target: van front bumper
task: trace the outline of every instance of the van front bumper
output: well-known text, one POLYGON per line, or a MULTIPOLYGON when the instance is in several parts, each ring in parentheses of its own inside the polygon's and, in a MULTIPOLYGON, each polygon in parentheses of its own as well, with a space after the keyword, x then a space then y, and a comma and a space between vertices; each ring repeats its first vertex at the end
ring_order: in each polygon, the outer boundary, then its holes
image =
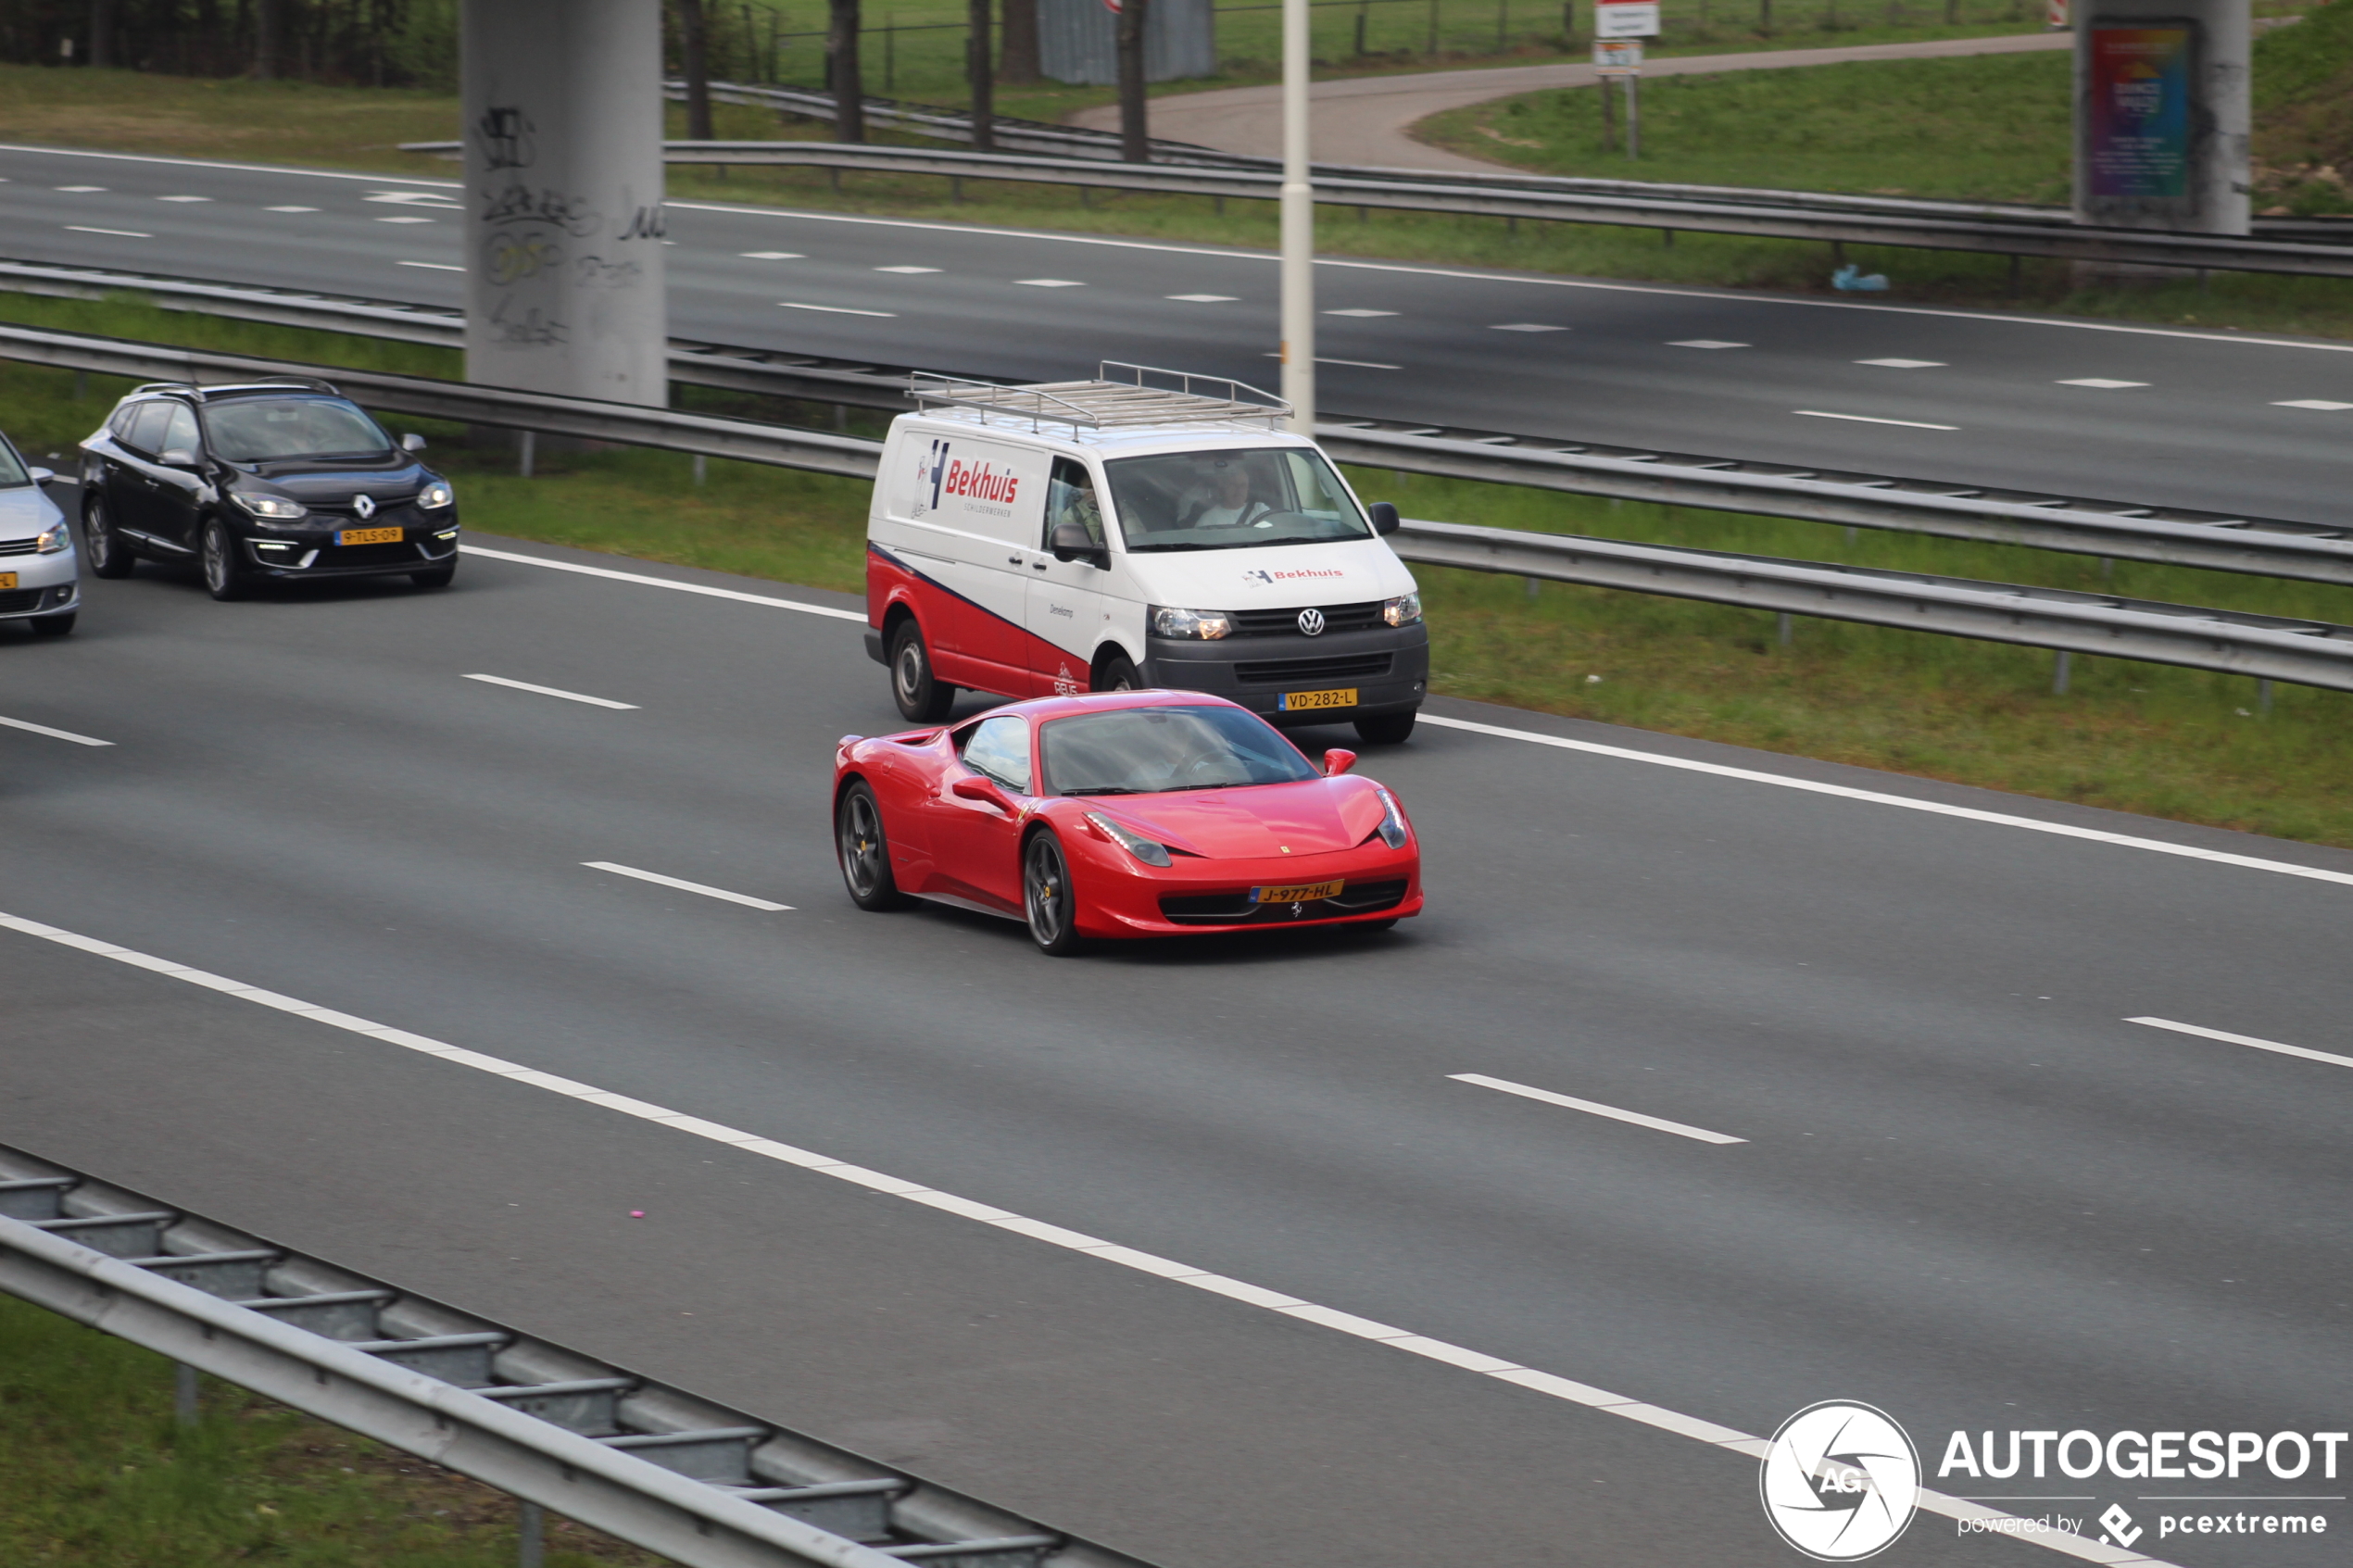
POLYGON ((1327 633, 1321 636, 1240 637, 1210 641, 1148 637, 1146 667, 1139 672, 1146 685, 1206 692, 1230 699, 1278 725, 1332 723, 1416 709, 1428 694, 1428 642, 1426 625, 1418 622, 1403 627, 1327 633), (1283 703, 1287 694, 1352 689, 1357 696, 1353 706, 1288 711, 1283 703))

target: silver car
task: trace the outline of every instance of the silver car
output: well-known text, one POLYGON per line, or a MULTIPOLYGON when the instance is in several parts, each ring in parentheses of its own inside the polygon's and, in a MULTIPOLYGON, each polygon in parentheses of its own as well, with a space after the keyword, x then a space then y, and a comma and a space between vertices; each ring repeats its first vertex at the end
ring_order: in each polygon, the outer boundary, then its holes
POLYGON ((23 621, 38 634, 62 635, 72 631, 79 607, 79 558, 68 520, 44 491, 55 475, 48 470, 30 467, 5 436, 0 436, 0 622, 23 621))

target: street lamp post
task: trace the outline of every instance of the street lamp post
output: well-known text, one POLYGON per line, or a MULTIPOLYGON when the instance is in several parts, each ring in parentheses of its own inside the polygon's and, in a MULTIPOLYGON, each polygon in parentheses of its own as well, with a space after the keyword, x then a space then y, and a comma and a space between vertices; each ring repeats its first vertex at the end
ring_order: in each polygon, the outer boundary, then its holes
POLYGON ((1292 408, 1291 429, 1313 435, 1315 408, 1315 381, 1314 206, 1310 171, 1309 75, 1311 56, 1309 0, 1284 0, 1284 170, 1280 196, 1281 253, 1280 307, 1282 395, 1292 408))

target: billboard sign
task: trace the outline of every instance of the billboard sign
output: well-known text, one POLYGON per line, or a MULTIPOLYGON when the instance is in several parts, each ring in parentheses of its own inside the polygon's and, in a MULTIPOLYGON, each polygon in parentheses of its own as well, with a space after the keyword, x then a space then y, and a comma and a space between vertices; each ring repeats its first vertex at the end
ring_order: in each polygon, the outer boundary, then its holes
POLYGON ((2150 202, 2185 203, 2190 197, 2193 124, 2191 99, 2196 34, 2187 23, 2142 26, 2094 26, 2090 41, 2085 125, 2088 193, 2095 205, 2120 202, 2138 207, 2150 202))

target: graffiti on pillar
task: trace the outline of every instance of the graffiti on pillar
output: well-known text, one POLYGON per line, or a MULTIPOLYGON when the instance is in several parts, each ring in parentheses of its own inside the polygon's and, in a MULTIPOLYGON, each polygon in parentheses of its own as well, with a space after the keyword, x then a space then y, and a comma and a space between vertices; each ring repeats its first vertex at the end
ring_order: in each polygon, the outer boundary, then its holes
POLYGON ((474 140, 488 169, 528 168, 535 161, 535 127, 526 113, 518 107, 493 107, 486 108, 474 126, 474 140))
MULTIPOLYGON (((571 339, 562 307, 565 269, 575 266, 568 243, 590 239, 605 229, 603 211, 593 201, 555 185, 534 182, 529 172, 538 161, 535 124, 519 106, 492 106, 473 124, 474 145, 486 178, 478 193, 483 231, 475 263, 499 295, 488 315, 494 341, 508 347, 535 348, 562 345, 571 339)), ((592 274, 600 264, 593 257, 581 257, 592 274)))

